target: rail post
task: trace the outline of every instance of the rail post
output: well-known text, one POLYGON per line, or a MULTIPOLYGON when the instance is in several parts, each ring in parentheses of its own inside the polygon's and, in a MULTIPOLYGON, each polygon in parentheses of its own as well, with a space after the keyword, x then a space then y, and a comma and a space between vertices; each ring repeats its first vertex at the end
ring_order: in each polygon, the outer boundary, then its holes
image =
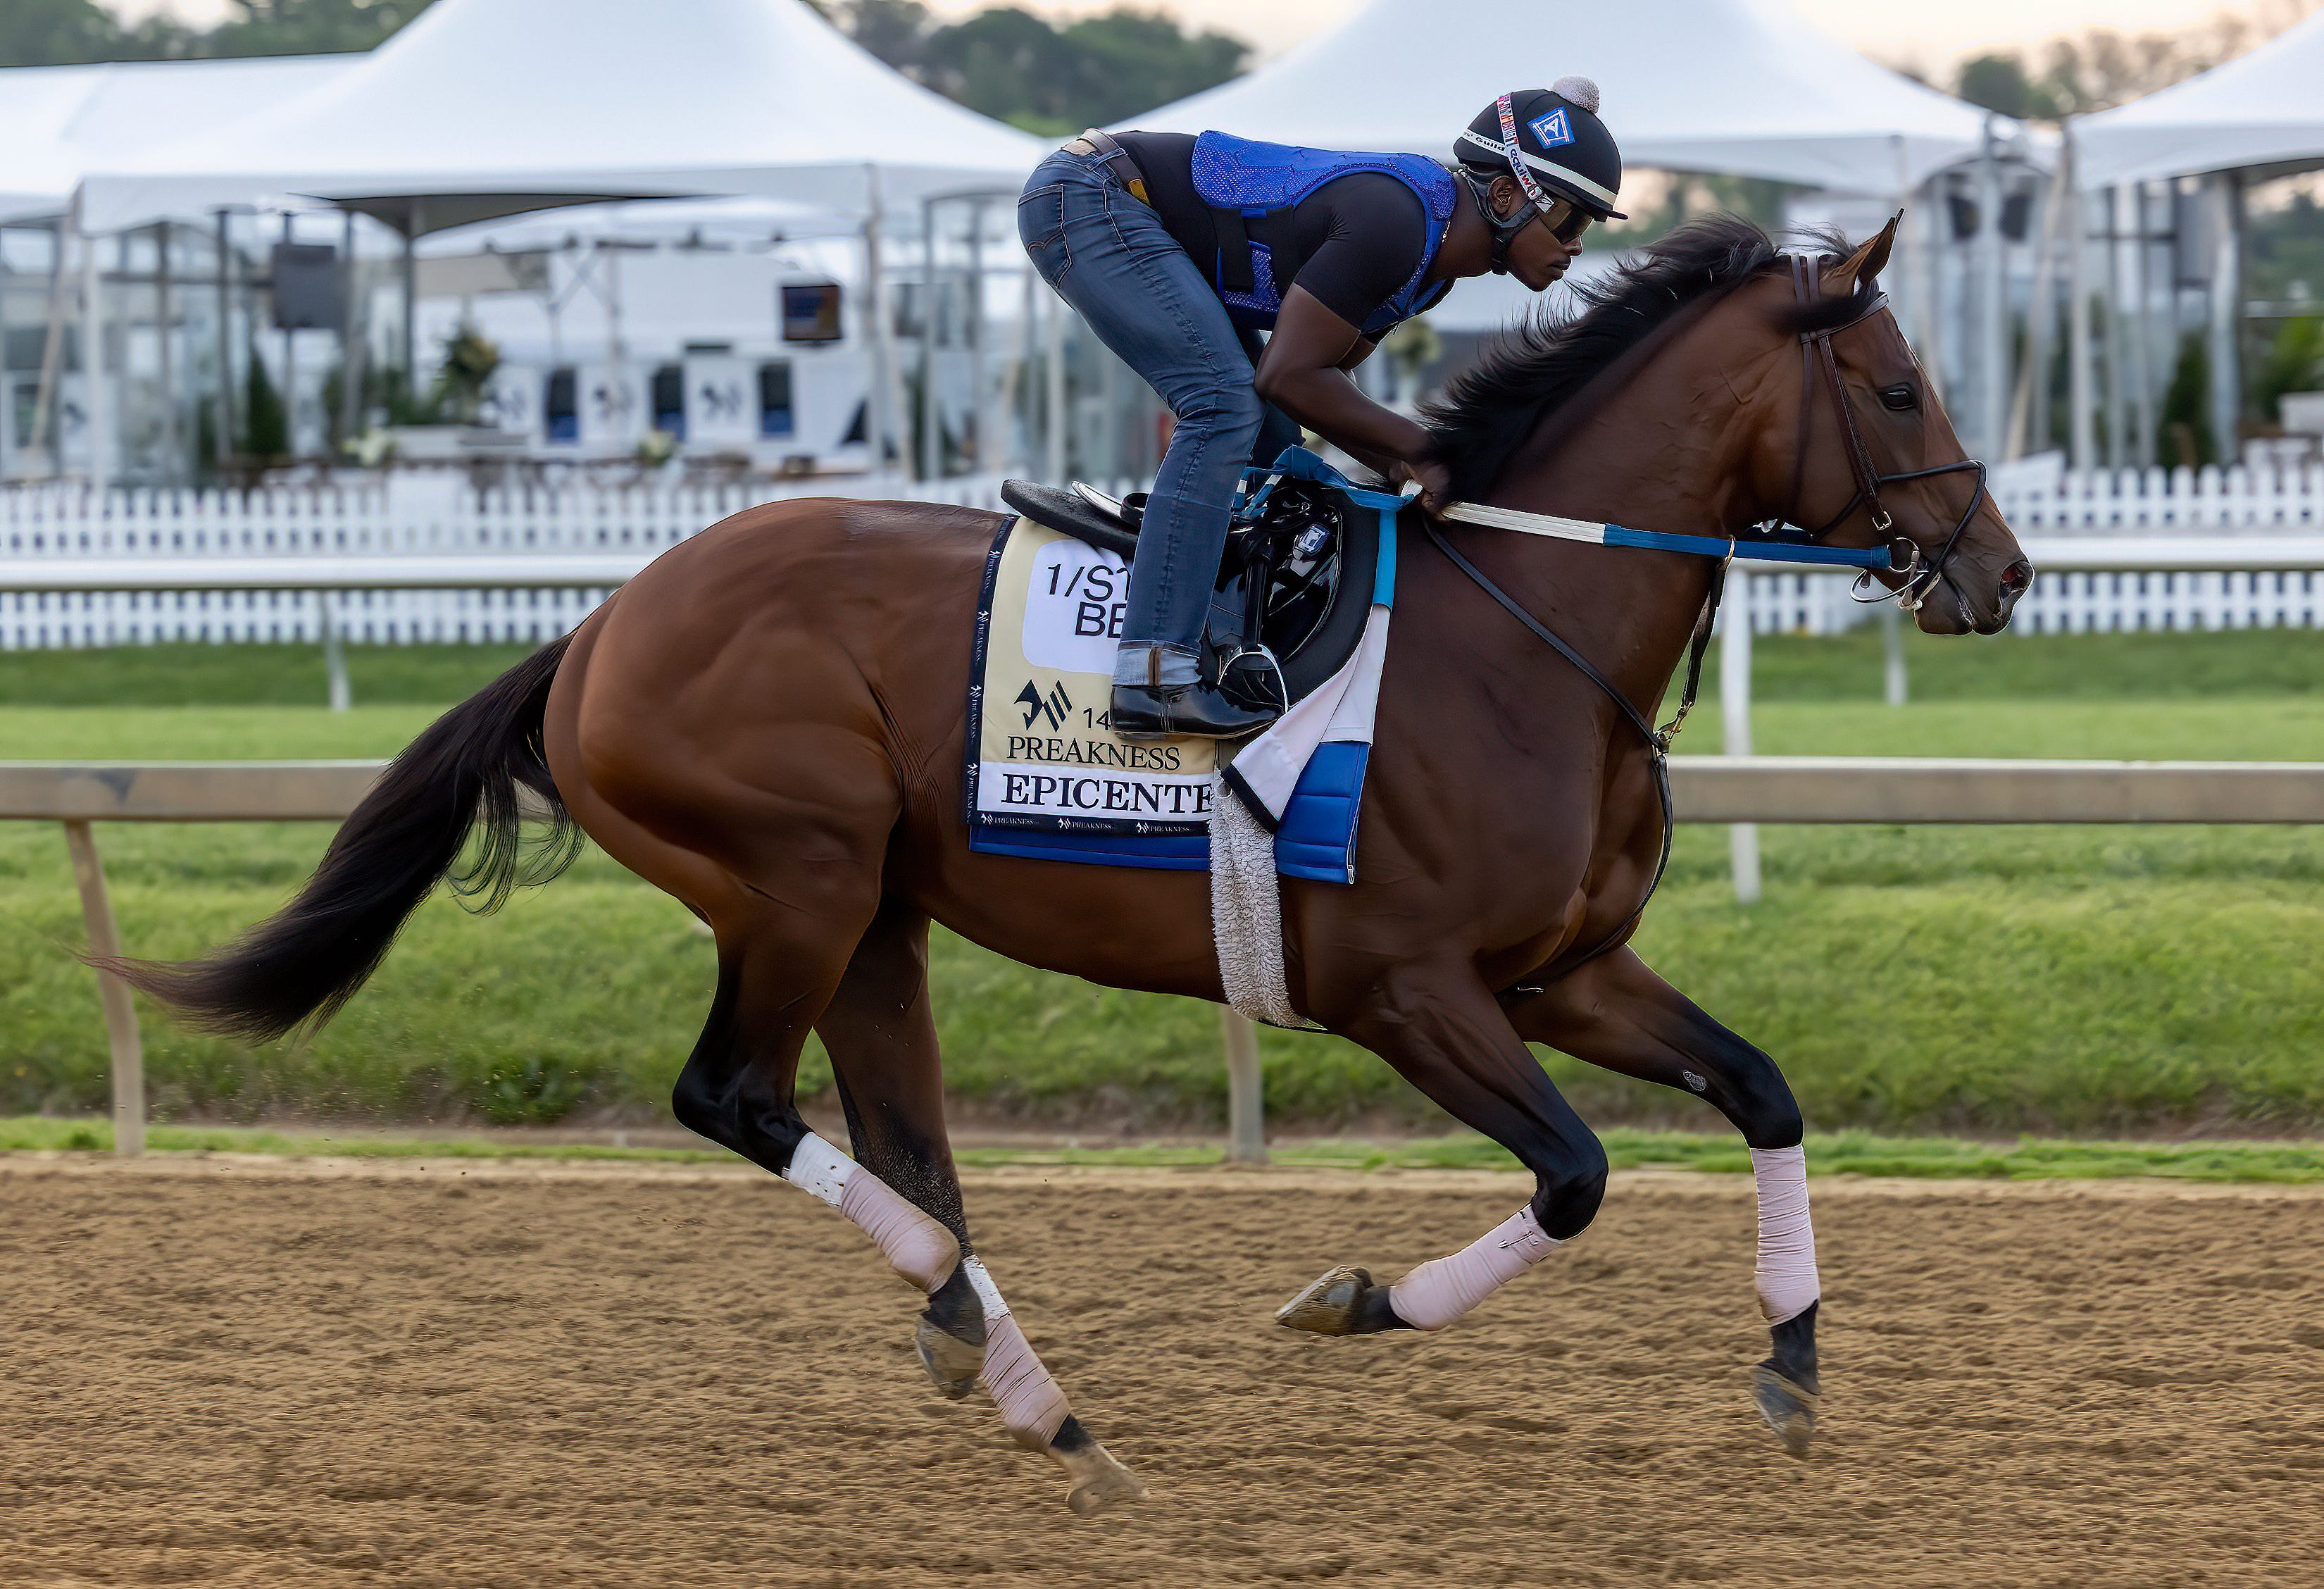
POLYGON ((319 589, 316 594, 327 672, 329 710, 344 713, 351 707, 351 686, 347 671, 343 636, 335 609, 337 592, 319 589))
MULTIPOLYGON (((101 970, 97 975, 110 1055, 115 1152, 126 1158, 140 1155, 144 1150, 145 1121, 142 1044, 130 989, 117 976, 101 970)), ((63 823, 92 953, 104 958, 120 955, 120 938, 89 820, 68 818, 63 823)))
MULTIPOLYGON (((1735 757, 1752 754, 1750 716, 1752 653, 1751 574, 1738 568, 1729 575, 1735 583, 1734 600, 1725 605, 1720 632, 1720 686, 1725 754, 1735 757)), ((1738 902, 1748 905, 1758 902, 1762 892, 1757 824, 1738 823, 1730 826, 1730 864, 1738 902)))
POLYGON ((1881 605, 1878 619, 1883 635, 1885 670, 1885 699, 1889 707, 1901 707, 1908 703, 1908 678, 1904 644, 1902 613, 1893 603, 1881 605))
POLYGON ((1226 1160, 1234 1164, 1262 1164, 1268 1161, 1264 1132, 1262 1075, 1254 1023, 1231 1008, 1222 1006, 1220 1013, 1228 1076, 1230 1127, 1226 1160))

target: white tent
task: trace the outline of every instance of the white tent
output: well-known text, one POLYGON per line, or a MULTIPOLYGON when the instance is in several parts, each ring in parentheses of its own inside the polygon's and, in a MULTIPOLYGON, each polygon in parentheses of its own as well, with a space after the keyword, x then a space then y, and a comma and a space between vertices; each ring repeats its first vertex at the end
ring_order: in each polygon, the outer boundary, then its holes
POLYGON ((1886 70, 1797 20, 1774 0, 1637 0, 1609 5, 1571 0, 1377 0, 1345 23, 1236 81, 1129 120, 1125 126, 1186 132, 1217 129, 1247 136, 1328 147, 1448 154, 1455 134, 1499 93, 1575 72, 1597 79, 1604 93, 1604 115, 1630 165, 1746 175, 1848 192, 1888 196, 1910 191, 1933 172, 1980 152, 1986 113, 1886 70))
POLYGON ((93 173, 85 190, 84 225, 98 232, 227 204, 317 197, 351 202, 410 235, 584 199, 762 193, 861 213, 873 167, 890 202, 944 189, 1020 177, 1044 152, 1041 143, 922 89, 859 49, 794 0, 442 0, 343 76, 208 135, 175 141, 93 173))
POLYGON ((2076 180, 2086 189, 2200 173, 2249 168, 2303 169, 2324 163, 2324 14, 2319 13, 2251 52, 2209 72, 2119 107, 2077 119, 2071 125, 2077 152, 2076 180))
POLYGON ((57 215, 65 209, 74 189, 90 170, 133 157, 149 148, 209 130, 329 80, 349 69, 361 58, 346 55, 122 63, 90 66, 0 69, 0 219, 57 215))

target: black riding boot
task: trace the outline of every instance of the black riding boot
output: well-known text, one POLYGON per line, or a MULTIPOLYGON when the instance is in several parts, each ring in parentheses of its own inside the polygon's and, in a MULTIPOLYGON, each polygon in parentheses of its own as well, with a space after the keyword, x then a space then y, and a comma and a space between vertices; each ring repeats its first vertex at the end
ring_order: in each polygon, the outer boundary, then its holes
POLYGON ((1128 740, 1187 735, 1223 739, 1241 737, 1269 725, 1280 714, 1270 710, 1252 710, 1231 701, 1213 686, 1197 682, 1170 686, 1115 684, 1112 689, 1110 719, 1113 732, 1128 740))

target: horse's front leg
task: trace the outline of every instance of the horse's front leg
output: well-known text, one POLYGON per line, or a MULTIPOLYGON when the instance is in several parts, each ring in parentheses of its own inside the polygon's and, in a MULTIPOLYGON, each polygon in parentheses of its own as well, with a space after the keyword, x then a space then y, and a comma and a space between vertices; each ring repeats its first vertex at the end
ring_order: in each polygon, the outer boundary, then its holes
POLYGON ((1740 1132, 1751 1150, 1757 1198, 1757 1291, 1774 1341, 1771 1356, 1753 1372, 1753 1395, 1762 1415, 1794 1455, 1804 1455, 1812 1433, 1819 1396, 1815 1335, 1820 1290, 1805 1178, 1802 1116, 1789 1087, 1770 1057, 1716 1021, 1664 981, 1626 946, 1539 988, 1521 984, 1502 998, 1516 1031, 1599 1067, 1693 1094, 1717 1107, 1740 1132))
POLYGON ((1599 1141, 1557 1092, 1470 965, 1461 963, 1397 967, 1380 973, 1353 1009, 1326 1021, 1333 1030, 1373 1050, 1452 1116, 1509 1149, 1536 1178, 1536 1192, 1525 1206, 1462 1252, 1422 1264, 1389 1286, 1376 1285, 1368 1270, 1345 1266, 1330 1270, 1277 1312, 1279 1324, 1333 1335, 1405 1328, 1434 1330, 1449 1325, 1585 1229, 1599 1210, 1608 1164, 1599 1141))

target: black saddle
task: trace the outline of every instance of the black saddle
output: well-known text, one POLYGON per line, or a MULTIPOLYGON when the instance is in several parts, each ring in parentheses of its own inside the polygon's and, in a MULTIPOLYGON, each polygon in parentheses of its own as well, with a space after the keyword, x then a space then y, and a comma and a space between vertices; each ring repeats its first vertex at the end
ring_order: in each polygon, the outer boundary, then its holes
MULTIPOLYGON (((1372 598, 1379 557, 1379 517, 1325 484, 1293 480, 1276 485, 1256 521, 1232 526, 1213 595, 1206 634, 1205 666, 1222 690, 1254 706, 1289 706, 1314 690, 1344 666, 1360 641, 1372 598), (1270 653, 1280 671, 1282 697, 1274 700, 1273 671, 1262 660, 1270 653)), ((1001 494, 1007 506, 1035 522, 1130 561, 1135 557, 1142 504, 1137 497, 1122 503, 1079 484, 1069 490, 1012 478, 1003 483, 1001 494)))

